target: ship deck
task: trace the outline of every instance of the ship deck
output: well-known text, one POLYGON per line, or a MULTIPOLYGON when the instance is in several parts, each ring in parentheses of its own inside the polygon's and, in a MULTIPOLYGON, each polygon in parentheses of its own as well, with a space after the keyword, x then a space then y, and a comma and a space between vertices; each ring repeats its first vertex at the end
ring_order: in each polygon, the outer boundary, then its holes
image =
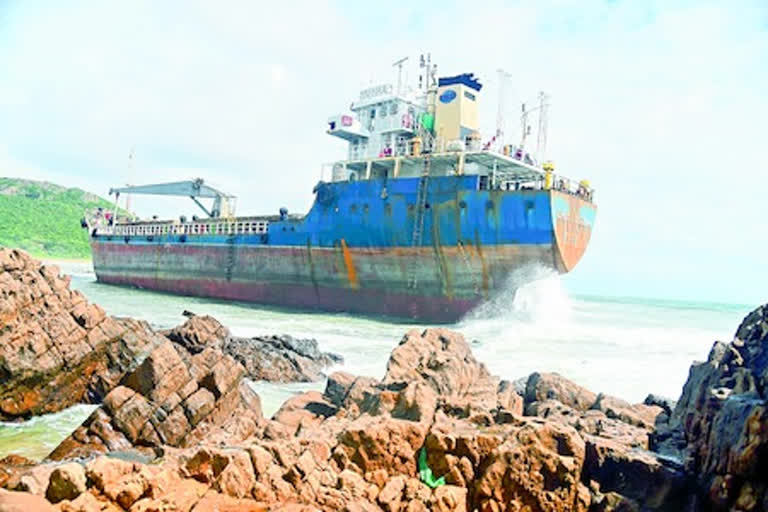
POLYGON ((352 160, 337 162, 350 170, 358 172, 360 176, 370 179, 386 172, 388 177, 398 177, 402 175, 400 171, 406 169, 420 169, 427 157, 431 160, 430 164, 433 169, 447 169, 459 174, 483 174, 491 170, 499 179, 522 181, 532 181, 543 179, 546 172, 535 166, 507 155, 491 151, 449 151, 445 152, 424 154, 416 156, 391 156, 369 159, 352 160), (482 171, 469 172, 472 167, 482 171))

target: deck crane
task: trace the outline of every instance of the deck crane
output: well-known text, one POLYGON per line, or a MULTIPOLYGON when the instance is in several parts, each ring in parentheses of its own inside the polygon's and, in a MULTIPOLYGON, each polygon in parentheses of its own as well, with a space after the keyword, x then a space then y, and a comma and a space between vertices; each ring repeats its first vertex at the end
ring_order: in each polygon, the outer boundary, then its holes
POLYGON ((178 197, 188 196, 211 218, 229 217, 234 215, 236 197, 220 191, 204 183, 203 179, 198 178, 193 180, 140 186, 129 186, 118 188, 110 188, 109 195, 115 194, 116 200, 121 193, 131 194, 177 196, 178 197), (213 198, 213 203, 210 210, 198 199, 213 198))

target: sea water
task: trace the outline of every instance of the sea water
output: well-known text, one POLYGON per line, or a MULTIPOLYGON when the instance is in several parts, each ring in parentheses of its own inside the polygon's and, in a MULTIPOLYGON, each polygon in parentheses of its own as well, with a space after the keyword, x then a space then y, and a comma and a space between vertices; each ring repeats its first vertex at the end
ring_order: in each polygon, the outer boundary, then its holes
MULTIPOLYGON (((512 276, 508 292, 504 292, 457 324, 448 327, 464 334, 478 360, 486 364, 491 372, 509 380, 516 380, 536 371, 557 372, 594 391, 614 395, 632 402, 640 402, 649 392, 677 399, 686 379, 691 361, 705 359, 714 340, 731 340, 738 323, 754 306, 576 295, 568 292, 561 278, 540 269, 524 269, 525 275, 512 276), (533 277, 537 279, 513 292, 516 280, 528 282, 533 277)), ((338 353, 344 357, 345 363, 329 370, 341 369, 353 374, 380 378, 384 374, 389 354, 408 330, 425 326, 385 319, 336 314, 285 311, 256 305, 170 295, 97 283, 89 263, 59 263, 63 272, 72 276, 72 287, 81 290, 90 301, 100 304, 109 314, 144 319, 156 328, 169 328, 184 321, 183 310, 214 316, 238 336, 283 334, 317 339, 322 350, 338 353)), ((0 423, 0 458, 9 452, 41 459, 89 415, 94 406, 77 406, 60 413, 38 417, 23 423, 0 423)), ((284 400, 297 393, 310 389, 322 390, 325 383, 277 384, 259 382, 252 384, 261 396, 265 415, 272 415, 284 400)))

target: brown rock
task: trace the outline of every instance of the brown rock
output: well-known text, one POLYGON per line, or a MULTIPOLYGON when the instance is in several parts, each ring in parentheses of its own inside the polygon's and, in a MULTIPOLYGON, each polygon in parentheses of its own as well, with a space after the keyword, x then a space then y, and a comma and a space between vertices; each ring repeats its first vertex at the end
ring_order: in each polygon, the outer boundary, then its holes
POLYGON ((51 474, 56 466, 52 464, 41 464, 31 468, 20 475, 18 487, 15 490, 30 492, 29 493, 41 496, 45 496, 51 474))
POLYGON ((62 512, 122 512, 123 510, 119 505, 115 504, 103 495, 95 495, 90 492, 84 492, 78 496, 75 500, 60 502, 55 508, 62 512))
POLYGON ((70 292, 68 279, 59 277, 57 267, 42 265, 21 251, 0 249, 0 260, 14 263, 0 269, 0 376, 0 420, 58 411, 77 403, 100 401, 106 394, 147 350, 164 339, 152 331, 146 323, 109 317, 96 305, 88 304, 80 292, 70 292))
POLYGON ((255 476, 249 453, 242 450, 228 450, 223 452, 227 456, 228 461, 218 477, 215 488, 224 494, 237 498, 243 498, 250 495, 255 481, 255 476))
POLYGON ((113 425, 133 443, 139 440, 142 430, 149 420, 153 410, 152 406, 145 397, 137 393, 133 393, 130 397, 117 408, 113 413, 112 419, 113 425))
POLYGON ((628 424, 650 430, 654 428, 656 417, 664 410, 660 407, 641 404, 632 405, 625 401, 617 398, 608 396, 601 393, 597 397, 592 409, 600 410, 609 418, 616 419, 628 424))
POLYGON ((206 388, 213 393, 217 399, 225 395, 236 386, 244 375, 244 369, 235 360, 225 354, 211 367, 209 372, 200 383, 201 386, 206 388))
POLYGON ((721 510, 746 510, 741 506, 761 506, 768 501, 764 478, 757 468, 765 466, 764 455, 768 449, 768 341, 768 305, 764 305, 747 315, 739 327, 731 344, 715 342, 706 362, 692 365, 682 393, 667 424, 659 424, 652 437, 651 445, 654 449, 684 459, 686 472, 695 476, 699 486, 698 498, 703 502, 701 506, 721 510))
POLYGON ((399 475, 389 479, 378 495, 378 501, 387 512, 396 512, 400 510, 401 501, 404 496, 405 487, 407 478, 401 475, 399 475))
POLYGON ((531 415, 574 427, 578 432, 613 440, 629 447, 634 447, 648 449, 648 437, 650 430, 624 422, 618 419, 611 419, 601 410, 593 409, 583 412, 564 405, 556 400, 551 399, 544 401, 531 403, 526 410, 531 415))
POLYGON ((340 407, 344 402, 348 392, 354 382, 356 377, 346 372, 338 372, 338 371, 331 374, 328 378, 325 390, 323 394, 326 400, 336 407, 340 407))
POLYGON ((312 382, 320 380, 324 377, 322 370, 329 366, 344 361, 341 357, 335 354, 321 352, 316 341, 311 339, 297 339, 283 334, 282 336, 267 336, 250 338, 228 337, 223 346, 223 350, 245 367, 248 377, 253 380, 263 380, 277 382, 312 382))
POLYGON ((0 489, 0 512, 54 512, 53 506, 46 500, 40 496, 24 492, 12 492, 0 489))
POLYGON ((186 366, 179 355, 170 342, 165 342, 150 353, 136 370, 127 375, 122 384, 132 389, 137 393, 156 403, 162 403, 172 393, 191 380, 189 373, 186 366))
POLYGON ((197 504, 198 504, 209 489, 207 485, 192 479, 181 479, 166 492, 161 495, 145 498, 135 502, 131 508, 131 512, 155 512, 170 511, 189 512, 197 504))
POLYGON ((191 426, 195 426, 199 423, 213 410, 215 403, 215 396, 208 389, 200 388, 188 398, 184 401, 184 407, 191 426))
POLYGON ((374 504, 367 500, 353 500, 348 503, 343 510, 343 512, 380 512, 382 509, 374 504))
POLYGON ((436 488, 434 492, 431 509, 438 512, 465 512, 467 509, 467 489, 463 487, 459 487, 451 485, 447 485, 436 488))
POLYGON ((114 485, 123 477, 133 471, 133 464, 119 459, 102 456, 95 459, 87 463, 86 468, 86 476, 91 481, 97 489, 103 492, 109 487, 114 485))
POLYGON ((478 469, 474 484, 475 494, 475 506, 483 510, 509 510, 500 506, 501 503, 528 507, 532 510, 575 511, 583 510, 580 500, 580 476, 584 458, 584 442, 573 429, 556 423, 530 422, 520 427, 512 427, 508 434, 503 437, 503 443, 493 450, 478 469))
POLYGON ((662 508, 683 510, 688 499, 688 480, 682 471, 682 467, 646 451, 630 449, 614 441, 586 435, 586 458, 583 473, 583 479, 598 481, 602 492, 613 492, 654 509, 662 508))
POLYGON ((289 427, 295 432, 300 428, 310 428, 315 427, 328 417, 333 416, 339 409, 326 401, 323 394, 316 391, 308 391, 293 397, 286 401, 274 415, 272 419, 289 427))
POLYGON ((210 346, 219 346, 230 335, 229 331, 214 318, 209 316, 199 316, 190 314, 184 324, 163 332, 172 341, 180 345, 188 352, 192 354, 196 354, 201 352, 206 348, 210 346))
POLYGON ((35 462, 25 457, 15 454, 11 454, 0 460, 0 488, 15 489, 18 487, 21 474, 35 465, 35 462))
POLYGON ((342 470, 338 476, 338 485, 340 489, 348 493, 353 498, 363 498, 367 495, 368 487, 365 481, 361 475, 351 470, 342 470))
POLYGON ((493 411, 501 406, 515 408, 511 398, 515 393, 508 384, 502 385, 498 378, 491 375, 483 364, 478 362, 472 354, 468 344, 460 334, 444 329, 428 329, 421 331, 415 329, 409 331, 392 353, 387 366, 387 371, 382 382, 383 386, 406 385, 413 383, 422 382, 435 391, 440 402, 438 406, 448 413, 462 417, 469 417, 476 411, 493 411))
POLYGON ((120 385, 115 388, 106 396, 103 406, 93 413, 86 422, 56 448, 50 457, 57 460, 73 457, 87 457, 113 450, 137 449, 144 450, 151 457, 160 452, 163 445, 179 447, 193 445, 205 439, 212 443, 230 443, 234 440, 242 440, 254 434, 258 424, 262 420, 260 399, 242 378, 242 368, 219 350, 210 347, 187 359, 180 358, 170 342, 166 341, 153 350, 136 370, 128 374, 123 381, 135 389, 120 385), (192 375, 198 376, 203 386, 192 393, 190 388, 198 386, 192 375))
POLYGON ((384 417, 378 418, 364 416, 348 425, 339 437, 339 447, 346 455, 349 461, 355 464, 363 473, 385 468, 391 474, 402 474, 411 475, 416 473, 417 450, 423 445, 426 436, 427 428, 426 424, 384 417))
POLYGON ((246 450, 234 449, 220 449, 205 447, 189 450, 181 455, 180 462, 184 475, 212 486, 216 490, 229 496, 240 498, 250 495, 255 482, 255 476, 250 454, 246 450))
POLYGON ((259 477, 264 474, 273 462, 273 457, 271 453, 260 445, 252 445, 249 449, 252 465, 255 471, 255 475, 259 477))
POLYGON ((191 512, 266 512, 270 510, 267 505, 248 500, 234 498, 226 495, 217 493, 213 491, 208 491, 203 497, 193 508, 191 512))
POLYGON ((592 392, 574 383, 555 373, 539 373, 537 372, 530 375, 526 385, 525 398, 526 414, 528 414, 527 408, 531 403, 553 399, 558 401, 567 406, 579 411, 586 411, 592 407, 598 397, 592 392))
POLYGON ((86 490, 86 478, 85 471, 82 465, 73 462, 59 466, 51 473, 48 486, 46 492, 46 498, 52 503, 57 503, 63 500, 73 500, 86 490))

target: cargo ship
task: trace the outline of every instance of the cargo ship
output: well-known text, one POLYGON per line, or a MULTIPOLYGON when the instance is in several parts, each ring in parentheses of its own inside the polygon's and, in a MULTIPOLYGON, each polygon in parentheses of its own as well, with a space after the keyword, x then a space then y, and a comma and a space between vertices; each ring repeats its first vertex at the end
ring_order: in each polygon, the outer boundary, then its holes
POLYGON ((202 179, 113 189, 115 209, 88 211, 81 225, 89 232, 97 281, 180 294, 295 308, 406 318, 424 322, 452 323, 499 291, 523 283, 509 283, 512 273, 532 263, 566 274, 576 266, 588 245, 595 220, 594 192, 587 181, 574 181, 555 173, 554 164, 545 160, 547 95, 542 94, 529 107, 523 106, 521 133, 515 145, 507 142, 500 123, 492 137, 482 139, 477 114, 483 84, 471 73, 439 77, 429 57, 421 56, 417 87, 403 85, 401 59, 397 83, 365 88, 347 111, 328 119, 327 134, 348 141, 347 158, 322 166, 321 178, 314 188, 314 201, 306 215, 293 215, 282 209, 275 215, 235 216, 235 197, 216 189, 202 179), (205 215, 164 220, 141 220, 117 207, 121 194, 188 196, 199 205, 205 215), (529 150, 531 128, 528 121, 538 119, 536 150, 529 150))

